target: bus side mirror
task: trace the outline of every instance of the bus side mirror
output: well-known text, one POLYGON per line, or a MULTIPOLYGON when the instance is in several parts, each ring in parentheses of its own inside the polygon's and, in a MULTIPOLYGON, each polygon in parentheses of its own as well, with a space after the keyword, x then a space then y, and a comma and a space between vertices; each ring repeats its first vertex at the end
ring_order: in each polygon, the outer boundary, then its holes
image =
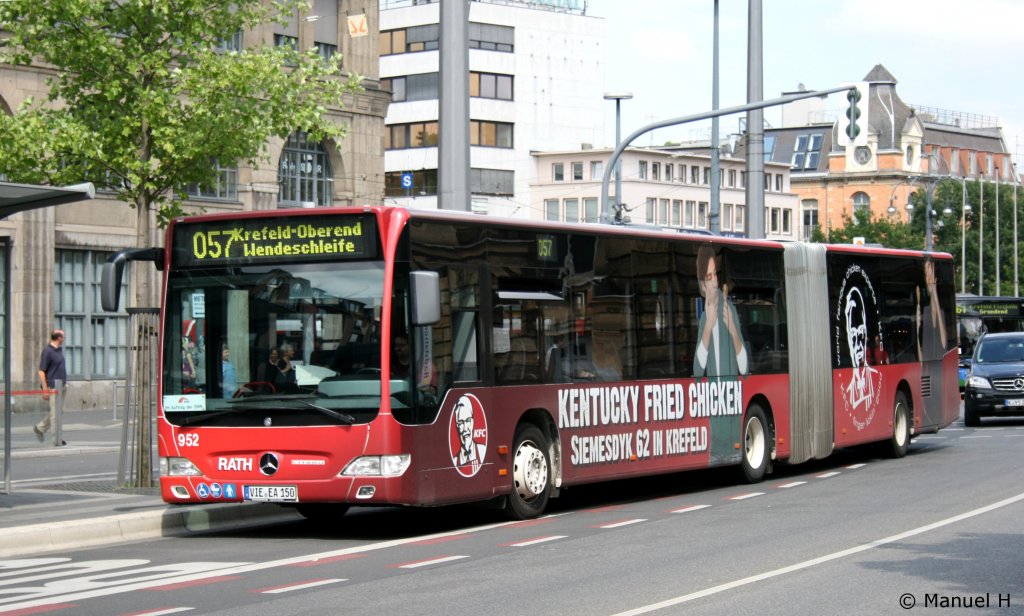
POLYGON ((410 283, 412 306, 412 321, 414 325, 431 325, 440 321, 440 292, 439 273, 430 271, 415 271, 410 273, 410 283))
POLYGON ((119 308, 120 291, 125 261, 122 259, 114 261, 109 260, 103 264, 101 278, 101 301, 102 309, 106 312, 117 312, 119 308))
POLYGON ((128 249, 112 254, 103 265, 101 276, 101 304, 104 311, 109 312, 117 312, 119 307, 119 297, 125 264, 127 261, 146 260, 154 262, 158 270, 163 270, 164 253, 162 248, 145 248, 143 249, 128 249))

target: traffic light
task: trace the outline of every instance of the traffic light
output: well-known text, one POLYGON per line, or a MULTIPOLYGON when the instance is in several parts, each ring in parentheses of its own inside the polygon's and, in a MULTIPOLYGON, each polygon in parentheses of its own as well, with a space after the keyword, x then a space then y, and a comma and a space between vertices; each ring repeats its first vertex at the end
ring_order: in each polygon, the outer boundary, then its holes
POLYGON ((838 140, 839 145, 863 145, 867 143, 868 108, 869 98, 869 85, 865 82, 858 82, 847 93, 848 107, 845 113, 845 118, 841 122, 838 140))

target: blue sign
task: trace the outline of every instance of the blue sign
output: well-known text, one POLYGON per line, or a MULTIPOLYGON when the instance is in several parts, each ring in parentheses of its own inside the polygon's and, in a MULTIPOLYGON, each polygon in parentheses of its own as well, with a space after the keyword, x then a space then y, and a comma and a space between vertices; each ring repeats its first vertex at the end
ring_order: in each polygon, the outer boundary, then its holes
POLYGON ((220 498, 222 493, 221 489, 221 485, 218 483, 211 483, 210 486, 210 493, 213 498, 220 498))
POLYGON ((224 498, 229 499, 237 499, 237 494, 236 487, 232 483, 228 483, 223 485, 223 490, 224 498))
POLYGON ((196 492, 198 497, 202 499, 206 499, 210 496, 209 489, 206 483, 201 483, 196 486, 196 492))
POLYGON ((403 173, 401 176, 401 187, 407 190, 413 188, 413 173, 403 173))

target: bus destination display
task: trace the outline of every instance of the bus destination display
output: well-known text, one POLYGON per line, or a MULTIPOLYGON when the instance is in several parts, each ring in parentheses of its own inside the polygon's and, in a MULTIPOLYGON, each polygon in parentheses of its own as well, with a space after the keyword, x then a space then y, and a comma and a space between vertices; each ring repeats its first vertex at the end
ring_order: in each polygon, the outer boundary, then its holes
POLYGON ((321 260, 366 258, 376 256, 376 224, 372 217, 304 216, 277 220, 257 219, 244 219, 179 225, 174 232, 173 262, 175 266, 184 267, 205 265, 246 264, 272 260, 321 260))

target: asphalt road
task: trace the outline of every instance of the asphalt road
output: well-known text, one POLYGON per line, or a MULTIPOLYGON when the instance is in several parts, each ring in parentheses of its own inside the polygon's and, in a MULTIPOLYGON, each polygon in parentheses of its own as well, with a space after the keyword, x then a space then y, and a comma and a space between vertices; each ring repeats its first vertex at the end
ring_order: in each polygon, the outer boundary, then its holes
POLYGON ((78 614, 166 614, 182 612, 255 616, 291 614, 703 614, 903 614, 944 608, 975 613, 1024 614, 1024 420, 1008 420, 966 430, 959 423, 937 435, 917 438, 905 460, 887 460, 871 449, 842 451, 826 461, 780 468, 761 485, 741 485, 728 472, 699 472, 577 488, 554 502, 550 516, 526 523, 506 523, 493 511, 467 507, 358 510, 325 527, 299 521, 246 531, 152 541, 0 562, 0 611, 33 608, 78 614))

